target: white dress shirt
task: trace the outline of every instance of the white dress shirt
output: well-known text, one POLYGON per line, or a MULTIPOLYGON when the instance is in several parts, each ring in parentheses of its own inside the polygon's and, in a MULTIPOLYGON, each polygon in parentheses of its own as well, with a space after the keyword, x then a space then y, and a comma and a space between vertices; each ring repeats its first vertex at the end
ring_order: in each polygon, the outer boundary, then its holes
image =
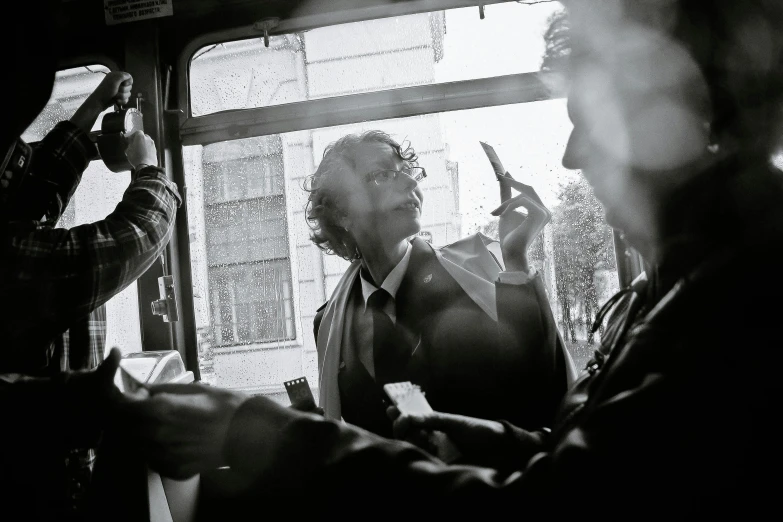
MULTIPOLYGON (((380 288, 384 289, 391 297, 386 303, 383 310, 396 325, 396 304, 395 299, 409 265, 412 249, 412 244, 408 243, 407 249, 402 258, 383 281, 380 288)), ((501 271, 498 276, 498 282, 505 284, 520 285, 528 283, 536 274, 535 268, 531 268, 530 272, 516 271, 501 271)), ((358 352, 359 358, 370 374, 374 377, 372 342, 360 343, 358 352)), ((359 270, 362 294, 364 304, 363 311, 366 311, 367 303, 370 297, 379 288, 364 277, 364 270, 359 270)), ((371 339, 371 331, 363 333, 371 339)))
MULTIPOLYGON (((412 244, 408 243, 406 252, 399 262, 384 280, 381 286, 391 297, 386 303, 383 310, 391 319, 394 324, 396 324, 396 309, 395 302, 396 294, 400 287, 409 265, 412 249, 412 244)), ((367 281, 364 276, 364 271, 360 270, 360 275, 364 305, 365 312, 370 296, 379 289, 371 282, 367 281)))
MULTIPOLYGON (((391 298, 387 301, 384 307, 384 311, 391 319, 394 324, 396 324, 396 309, 395 302, 396 294, 400 287, 409 265, 413 245, 409 242, 406 251, 402 258, 390 273, 386 277, 380 287, 388 292, 391 298)), ((519 271, 501 271, 498 276, 498 282, 505 284, 519 285, 525 284, 535 277, 536 273, 535 268, 531 268, 529 272, 519 271)), ((363 299, 364 301, 364 311, 366 311, 367 303, 371 295, 379 288, 364 277, 364 270, 360 270, 360 275, 363 299)))

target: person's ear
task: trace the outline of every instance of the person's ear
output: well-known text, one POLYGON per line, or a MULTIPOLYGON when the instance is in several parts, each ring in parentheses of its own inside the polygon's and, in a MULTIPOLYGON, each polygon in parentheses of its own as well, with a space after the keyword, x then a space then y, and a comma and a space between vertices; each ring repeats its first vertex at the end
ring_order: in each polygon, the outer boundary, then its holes
POLYGON ((345 214, 341 214, 341 215, 338 219, 338 225, 346 231, 350 231, 352 223, 350 217, 345 214))

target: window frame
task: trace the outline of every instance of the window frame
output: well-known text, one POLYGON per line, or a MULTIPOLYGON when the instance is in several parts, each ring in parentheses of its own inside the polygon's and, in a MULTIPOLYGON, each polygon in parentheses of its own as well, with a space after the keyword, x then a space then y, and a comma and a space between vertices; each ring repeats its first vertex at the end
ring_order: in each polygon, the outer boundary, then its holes
POLYGON ((355 123, 487 107, 565 98, 563 75, 553 72, 531 72, 480 79, 409 87, 323 98, 259 108, 239 109, 188 118, 179 126, 183 145, 198 145, 355 123))
MULTIPOLYGON (((540 71, 397 88, 370 92, 342 95, 264 107, 228 110, 199 116, 192 116, 190 98, 190 68, 192 59, 199 50, 209 45, 259 37, 263 35, 253 25, 207 33, 191 40, 183 47, 177 62, 177 84, 180 145, 185 146, 203 145, 362 122, 566 98, 565 76, 561 73, 540 71)), ((453 0, 411 1, 409 2, 312 15, 283 20, 268 35, 275 36, 329 26, 390 17, 483 5, 505 3, 510 0, 484 2, 453 0)), ((618 282, 622 288, 644 269, 636 253, 615 233, 615 256, 618 268, 618 282)), ((293 308, 296 314, 299 299, 296 245, 289 246, 293 308)), ((235 353, 264 349, 263 344, 252 345, 213 346, 214 354, 235 353)), ((301 347, 305 349, 300 321, 294 319, 296 339, 268 344, 272 347, 301 347)), ((286 213, 286 225, 291 217, 290 208, 286 213)), ((181 270, 192 270, 190 265, 181 270)))
MULTIPOLYGON (((58 60, 56 74, 65 70, 83 67, 98 66, 102 66, 112 71, 116 71, 120 69, 116 62, 106 55, 100 54, 86 54, 59 61, 58 60)), ((39 143, 39 141, 29 142, 29 145, 33 146, 39 143)), ((98 161, 98 157, 90 161, 91 164, 94 161, 98 161)), ((36 117, 36 120, 43 111, 43 108, 36 117)), ((55 76, 54 82, 57 82, 55 76)))
MULTIPOLYGON (((336 25, 435 11, 468 7, 477 7, 493 4, 510 3, 514 0, 491 0, 479 2, 475 0, 410 0, 405 2, 357 7, 351 9, 331 11, 279 20, 278 25, 267 32, 269 36, 276 36, 336 25)), ((190 63, 197 50, 209 45, 245 39, 263 37, 264 33, 255 23, 226 30, 208 32, 189 41, 184 45, 177 60, 178 94, 181 127, 187 121, 198 117, 192 116, 190 100, 190 63)))

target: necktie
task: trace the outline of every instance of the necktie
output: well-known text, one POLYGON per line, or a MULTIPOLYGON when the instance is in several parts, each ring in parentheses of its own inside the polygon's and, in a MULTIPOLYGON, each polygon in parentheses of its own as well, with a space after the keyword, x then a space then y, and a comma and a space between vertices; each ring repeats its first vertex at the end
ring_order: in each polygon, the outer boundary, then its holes
POLYGON ((384 311, 385 306, 391 297, 385 289, 378 289, 369 298, 367 304, 367 313, 372 313, 373 329, 373 357, 376 382, 381 385, 392 382, 399 382, 404 376, 404 371, 410 354, 410 350, 403 337, 397 329, 391 319, 384 311))

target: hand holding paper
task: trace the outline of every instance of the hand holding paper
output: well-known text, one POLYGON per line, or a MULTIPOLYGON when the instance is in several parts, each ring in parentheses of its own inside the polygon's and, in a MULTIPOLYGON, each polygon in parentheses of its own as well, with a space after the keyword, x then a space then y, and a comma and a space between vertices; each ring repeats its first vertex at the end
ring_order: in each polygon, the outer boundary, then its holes
MULTIPOLYGON (((479 141, 492 166, 496 176, 499 181, 509 175, 503 166, 493 147, 484 142, 479 141)), ((500 190, 501 202, 504 202, 511 198, 511 192, 510 185, 501 183, 500 186, 500 190)))
POLYGON ((506 171, 493 147, 484 142, 479 142, 488 158, 497 178, 500 183, 501 197, 501 204, 511 198, 511 187, 526 195, 543 207, 543 203, 532 186, 522 183, 516 180, 506 171))
POLYGON ((506 266, 506 270, 529 272, 529 267, 527 257, 527 250, 540 232, 551 219, 550 213, 532 187, 516 180, 505 170, 499 158, 493 148, 484 142, 480 142, 493 168, 501 187, 501 198, 502 204, 490 214, 500 217, 499 224, 499 236, 501 248, 506 266), (527 216, 522 215, 514 210, 521 207, 527 210, 527 216), (511 198, 511 188, 521 192, 518 196, 511 198))
MULTIPOLYGON (((384 384, 384 390, 398 410, 403 414, 408 415, 427 414, 434 413, 420 388, 410 382, 384 384)), ((426 438, 427 449, 433 453, 447 464, 453 462, 461 456, 460 452, 449 439, 447 435, 440 431, 431 431, 426 438)))

